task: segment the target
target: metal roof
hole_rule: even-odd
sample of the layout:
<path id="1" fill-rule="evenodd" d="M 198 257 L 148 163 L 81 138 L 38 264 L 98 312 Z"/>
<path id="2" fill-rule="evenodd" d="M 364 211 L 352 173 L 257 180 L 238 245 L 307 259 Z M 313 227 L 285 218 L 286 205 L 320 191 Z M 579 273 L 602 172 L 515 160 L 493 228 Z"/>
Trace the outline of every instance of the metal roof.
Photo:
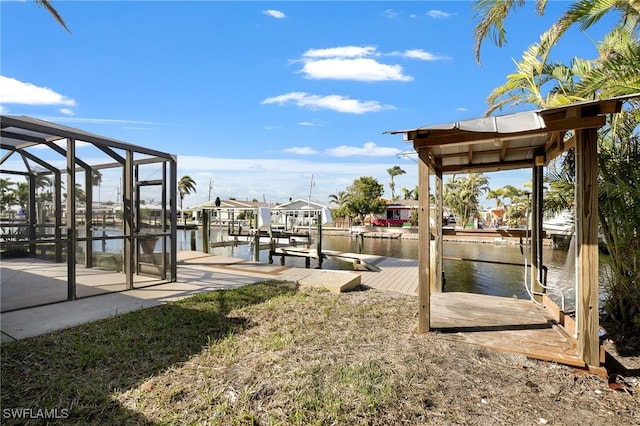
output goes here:
<path id="1" fill-rule="evenodd" d="M 2 158 L 1 165 L 13 153 L 18 152 L 25 156 L 33 157 L 26 149 L 39 145 L 45 145 L 61 154 L 66 154 L 63 148 L 58 147 L 55 142 L 68 139 L 89 143 L 105 152 L 111 157 L 118 160 L 120 156 L 111 149 L 119 149 L 171 161 L 174 157 L 170 154 L 98 135 L 82 130 L 53 123 L 27 116 L 18 116 L 0 115 L 1 130 L 0 139 L 0 148 L 10 152 Z M 87 167 L 80 157 L 75 161 L 80 166 Z M 51 170 L 51 165 L 44 164 L 40 159 L 39 164 Z"/>
<path id="2" fill-rule="evenodd" d="M 445 173 L 496 171 L 530 167 L 539 162 L 545 163 L 573 146 L 570 131 L 581 129 L 602 127 L 606 121 L 606 114 L 620 112 L 624 101 L 633 98 L 640 98 L 640 93 L 608 99 L 576 103 L 564 106 L 526 112 L 432 125 L 406 130 L 397 130 L 386 132 L 392 134 L 403 133 L 405 141 L 412 141 L 416 151 L 428 150 L 429 166 Z"/>

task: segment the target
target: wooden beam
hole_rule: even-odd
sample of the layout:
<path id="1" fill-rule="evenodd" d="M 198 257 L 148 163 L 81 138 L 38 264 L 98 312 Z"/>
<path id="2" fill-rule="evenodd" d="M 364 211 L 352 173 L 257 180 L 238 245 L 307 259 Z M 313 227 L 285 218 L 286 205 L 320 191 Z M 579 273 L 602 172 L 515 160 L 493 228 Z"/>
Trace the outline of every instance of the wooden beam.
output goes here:
<path id="1" fill-rule="evenodd" d="M 501 143 L 500 152 L 500 160 L 501 162 L 504 161 L 506 154 L 508 150 L 509 142 L 505 140 L 504 140 L 499 143 Z"/>
<path id="2" fill-rule="evenodd" d="M 576 157 L 576 213 L 577 267 L 576 280 L 577 284 L 576 305 L 576 312 L 578 343 L 579 354 L 584 360 L 587 365 L 599 367 L 600 363 L 599 344 L 599 302 L 598 291 L 599 287 L 598 266 L 598 202 L 597 198 L 598 186 L 597 147 L 597 129 L 577 130 L 575 147 Z"/>
<path id="3" fill-rule="evenodd" d="M 467 164 L 443 166 L 442 169 L 443 173 L 451 173 L 466 172 L 476 170 L 491 171 L 506 170 L 532 167 L 533 163 L 532 158 L 527 160 L 521 160 L 510 162 L 506 162 L 480 163 L 471 165 Z"/>
<path id="4" fill-rule="evenodd" d="M 429 165 L 430 159 L 428 155 L 428 150 L 418 150 L 419 158 L 419 184 L 418 188 L 419 192 L 419 225 L 418 276 L 418 333 L 427 333 L 430 329 L 430 237 L 430 211 L 429 188 Z"/>
<path id="5" fill-rule="evenodd" d="M 502 148 L 493 150 L 481 151 L 476 151 L 472 154 L 475 156 L 501 155 L 501 161 L 505 160 L 503 159 L 504 155 L 506 155 L 508 143 L 505 142 Z M 436 155 L 434 154 L 435 158 L 463 158 L 469 155 L 465 152 L 456 152 L 454 153 L 447 153 Z M 521 147 L 515 147 L 507 150 L 509 152 L 521 152 L 532 151 L 537 148 L 533 146 L 525 146 Z"/>

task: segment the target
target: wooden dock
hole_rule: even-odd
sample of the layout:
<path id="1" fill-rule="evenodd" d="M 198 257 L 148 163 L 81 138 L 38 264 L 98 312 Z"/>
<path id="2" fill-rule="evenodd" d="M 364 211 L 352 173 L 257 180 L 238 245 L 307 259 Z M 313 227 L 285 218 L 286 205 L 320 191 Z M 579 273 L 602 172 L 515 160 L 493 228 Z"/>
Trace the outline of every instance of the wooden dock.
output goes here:
<path id="1" fill-rule="evenodd" d="M 308 269 L 312 258 L 320 265 L 324 259 L 333 259 L 353 263 L 355 270 L 366 270 L 379 272 L 379 268 L 375 265 L 386 258 L 374 255 L 352 253 L 330 250 L 321 250 L 321 254 L 318 254 L 318 250 L 314 248 L 310 248 L 293 246 L 288 246 L 284 247 L 272 247 L 269 253 L 269 263 L 273 264 L 273 257 L 280 257 L 280 264 L 284 266 L 286 257 L 294 257 L 305 258 L 305 264 Z"/>
<path id="2" fill-rule="evenodd" d="M 432 293 L 430 306 L 432 331 L 441 334 L 444 338 L 485 347 L 497 351 L 516 353 L 533 358 L 586 369 L 584 361 L 578 356 L 577 340 L 560 325 L 561 320 L 557 311 L 542 307 L 528 300 L 459 292 Z M 362 286 L 382 291 L 391 291 L 416 297 L 417 304 L 418 270 L 418 260 L 391 258 L 350 253 L 329 252 L 328 255 L 342 256 L 346 258 L 359 257 L 377 270 L 360 271 Z M 244 261 L 236 259 L 224 266 L 225 260 L 214 261 L 217 256 L 200 256 L 192 260 L 232 273 L 255 274 L 268 278 L 297 282 L 310 276 L 310 274 L 324 272 L 320 270 L 271 265 Z"/>

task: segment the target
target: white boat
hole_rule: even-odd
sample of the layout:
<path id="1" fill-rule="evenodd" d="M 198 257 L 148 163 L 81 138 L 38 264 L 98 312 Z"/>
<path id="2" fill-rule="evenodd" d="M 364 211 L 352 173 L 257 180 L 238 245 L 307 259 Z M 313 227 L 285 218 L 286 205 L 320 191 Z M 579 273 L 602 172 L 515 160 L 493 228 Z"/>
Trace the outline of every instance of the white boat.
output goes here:
<path id="1" fill-rule="evenodd" d="M 573 211 L 569 210 L 564 210 L 551 219 L 544 221 L 542 225 L 544 231 L 549 235 L 569 235 L 573 233 L 574 227 L 574 216 Z"/>

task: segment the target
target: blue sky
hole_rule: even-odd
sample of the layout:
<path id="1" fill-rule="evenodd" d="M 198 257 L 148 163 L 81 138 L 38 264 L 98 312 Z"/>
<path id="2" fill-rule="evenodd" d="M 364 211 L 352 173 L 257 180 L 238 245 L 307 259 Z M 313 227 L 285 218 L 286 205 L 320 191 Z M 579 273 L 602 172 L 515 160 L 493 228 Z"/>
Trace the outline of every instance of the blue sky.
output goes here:
<path id="1" fill-rule="evenodd" d="M 522 54 L 570 3 L 550 1 L 545 18 L 536 16 L 532 2 L 507 20 L 507 45 L 501 49 L 488 42 L 483 45 L 481 66 L 474 63 L 473 13 L 470 2 L 402 1 L 304 2 L 188 1 L 52 1 L 72 32 L 68 33 L 41 7 L 30 1 L 4 1 L 0 1 L 0 109 L 3 114 L 32 116 L 178 155 L 178 176 L 189 175 L 197 182 L 197 192 L 184 198 L 185 207 L 217 197 L 279 202 L 308 197 L 313 174 L 312 199 L 323 202 L 361 176 L 373 176 L 386 187 L 384 196 L 390 197 L 388 168 L 398 165 L 407 172 L 395 178 L 397 193 L 404 186 L 414 188 L 417 183 L 417 163 L 402 154 L 413 150 L 400 136 L 383 132 L 480 117 L 487 109 L 486 98 L 493 88 L 503 83 Z M 594 43 L 602 37 L 595 28 L 588 33 L 571 32 L 553 55 L 566 63 L 572 56 L 595 57 Z M 530 179 L 530 170 L 489 174 L 489 187 L 496 189 L 508 184 L 520 187 Z M 118 177 L 106 174 L 101 187 L 101 198 L 116 200 Z"/>

